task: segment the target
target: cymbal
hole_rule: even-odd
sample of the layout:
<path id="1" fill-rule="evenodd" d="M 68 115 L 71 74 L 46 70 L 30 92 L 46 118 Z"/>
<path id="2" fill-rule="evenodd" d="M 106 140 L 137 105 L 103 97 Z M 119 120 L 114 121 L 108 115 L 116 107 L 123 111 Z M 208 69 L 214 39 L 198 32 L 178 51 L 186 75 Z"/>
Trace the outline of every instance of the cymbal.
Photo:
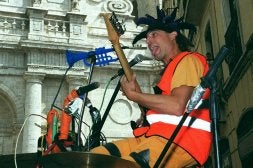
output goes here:
<path id="1" fill-rule="evenodd" d="M 133 162 L 113 156 L 105 155 L 101 154 L 97 154 L 85 152 L 63 152 L 61 153 L 49 154 L 42 157 L 40 161 L 41 165 L 45 168 L 71 168 L 121 168 L 140 168 L 140 167 L 137 163 Z"/>

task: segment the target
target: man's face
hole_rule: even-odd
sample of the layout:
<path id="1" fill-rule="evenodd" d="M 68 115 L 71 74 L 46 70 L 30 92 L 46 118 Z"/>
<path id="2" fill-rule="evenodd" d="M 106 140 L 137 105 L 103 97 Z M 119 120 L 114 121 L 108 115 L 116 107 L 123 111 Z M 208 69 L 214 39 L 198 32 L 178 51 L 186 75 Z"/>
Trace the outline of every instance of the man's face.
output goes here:
<path id="1" fill-rule="evenodd" d="M 174 41 L 171 34 L 173 33 L 168 33 L 164 31 L 160 30 L 154 30 L 152 31 L 151 31 L 147 34 L 146 41 L 153 57 L 157 60 L 162 61 L 166 63 L 169 57 L 169 54 L 173 46 L 174 46 L 175 40 Z"/>

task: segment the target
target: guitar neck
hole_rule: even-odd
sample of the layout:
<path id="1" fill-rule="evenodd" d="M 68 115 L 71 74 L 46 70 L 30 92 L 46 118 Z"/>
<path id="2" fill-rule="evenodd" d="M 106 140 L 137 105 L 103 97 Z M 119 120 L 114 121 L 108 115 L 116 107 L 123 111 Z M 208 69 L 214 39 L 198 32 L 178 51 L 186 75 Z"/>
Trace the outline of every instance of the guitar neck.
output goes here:
<path id="1" fill-rule="evenodd" d="M 126 76 L 128 81 L 130 81 L 132 80 L 133 72 L 129 65 L 125 55 L 122 48 L 121 47 L 119 40 L 119 33 L 116 32 L 114 27 L 112 25 L 109 18 L 110 18 L 110 14 L 108 13 L 102 15 L 104 19 L 106 26 L 109 38 L 109 39 L 111 42 L 118 58 L 119 58 L 119 61 Z M 136 88 L 138 92 L 141 92 L 141 89 L 139 85 L 137 83 Z M 144 113 L 145 111 L 143 107 L 139 105 L 141 112 Z"/>
<path id="2" fill-rule="evenodd" d="M 115 44 L 117 45 L 113 45 L 115 51 L 118 57 L 123 70 L 125 74 L 128 81 L 131 81 L 132 80 L 133 72 L 128 63 L 124 53 L 120 45 Z M 142 92 L 141 89 L 140 85 L 137 82 L 135 86 L 136 87 L 136 91 L 141 93 Z M 144 114 L 145 112 L 144 108 L 140 105 L 138 104 L 139 107 L 142 113 Z"/>
<path id="3" fill-rule="evenodd" d="M 118 57 L 123 70 L 125 74 L 128 81 L 131 81 L 133 74 L 133 72 L 128 63 L 124 53 L 120 45 L 118 44 L 114 44 L 113 46 Z M 142 92 L 140 87 L 138 83 L 136 83 L 136 91 L 141 93 Z M 144 113 L 145 115 L 145 108 L 138 104 L 139 107 L 143 115 Z"/>
<path id="4" fill-rule="evenodd" d="M 117 44 L 113 44 L 113 47 L 116 53 L 120 63 L 125 74 L 128 81 L 131 81 L 133 74 L 133 72 L 129 65 L 129 64 L 121 47 L 119 43 L 115 43 Z"/>

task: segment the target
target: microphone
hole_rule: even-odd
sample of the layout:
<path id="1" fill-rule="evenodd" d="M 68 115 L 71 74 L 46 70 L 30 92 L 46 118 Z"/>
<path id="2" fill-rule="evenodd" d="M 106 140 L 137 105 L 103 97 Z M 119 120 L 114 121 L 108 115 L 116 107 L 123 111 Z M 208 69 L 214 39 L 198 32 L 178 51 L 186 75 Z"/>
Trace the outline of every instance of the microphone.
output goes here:
<path id="1" fill-rule="evenodd" d="M 210 82 L 214 77 L 218 69 L 218 68 L 226 56 L 230 53 L 230 50 L 224 46 L 223 46 L 216 57 L 215 58 L 212 66 L 207 73 L 201 80 L 201 83 L 196 87 L 194 89 L 190 99 L 189 100 L 186 107 L 187 113 L 189 113 L 193 110 L 198 108 L 201 104 L 203 100 L 202 99 L 203 94 L 205 93 L 206 89 L 209 85 L 210 88 Z"/>
<path id="2" fill-rule="evenodd" d="M 88 85 L 80 87 L 76 90 L 76 92 L 79 97 L 74 98 L 64 109 L 65 112 L 70 115 L 77 116 L 80 114 L 82 108 L 83 102 L 82 98 L 81 97 L 86 93 L 95 89 L 99 87 L 99 83 L 97 82 L 93 82 L 95 83 L 92 83 Z"/>
<path id="3" fill-rule="evenodd" d="M 100 84 L 98 82 L 94 82 L 90 84 L 85 86 L 79 87 L 76 91 L 78 95 L 79 96 L 85 95 L 84 94 L 89 92 L 93 90 L 98 88 Z"/>
<path id="4" fill-rule="evenodd" d="M 92 105 L 90 100 L 87 98 L 86 101 L 85 106 L 89 108 L 90 116 L 91 114 L 92 123 L 95 124 L 99 123 L 101 121 L 101 117 L 100 112 L 97 108 Z"/>
<path id="5" fill-rule="evenodd" d="M 148 57 L 145 56 L 141 54 L 137 54 L 134 59 L 133 59 L 129 62 L 129 66 L 131 67 L 137 64 L 138 63 L 143 61 L 144 60 L 152 60 L 152 58 Z M 110 79 L 112 80 L 124 74 L 124 70 L 122 69 L 123 68 L 119 69 L 117 74 L 116 74 Z"/>

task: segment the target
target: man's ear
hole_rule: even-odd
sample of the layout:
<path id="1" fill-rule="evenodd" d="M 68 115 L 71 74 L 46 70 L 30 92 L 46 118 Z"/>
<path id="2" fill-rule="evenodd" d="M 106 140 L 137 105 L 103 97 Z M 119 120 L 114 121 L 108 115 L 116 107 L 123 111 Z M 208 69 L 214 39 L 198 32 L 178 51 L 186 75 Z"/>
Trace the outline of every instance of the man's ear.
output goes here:
<path id="1" fill-rule="evenodd" d="M 174 40 L 177 38 L 175 37 L 179 34 L 175 31 L 174 31 L 170 33 L 170 37 Z"/>

